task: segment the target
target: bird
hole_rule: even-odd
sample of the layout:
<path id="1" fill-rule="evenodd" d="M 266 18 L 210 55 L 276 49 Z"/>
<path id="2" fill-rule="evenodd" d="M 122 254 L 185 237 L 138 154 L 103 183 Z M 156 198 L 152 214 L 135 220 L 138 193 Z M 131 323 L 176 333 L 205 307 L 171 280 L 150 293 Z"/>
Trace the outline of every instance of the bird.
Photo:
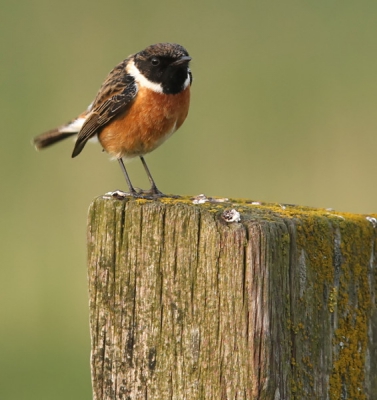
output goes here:
<path id="1" fill-rule="evenodd" d="M 65 124 L 42 134 L 34 138 L 34 144 L 37 150 L 45 148 L 68 137 L 78 135 L 72 153 L 72 158 L 79 155 L 90 138 L 97 136 L 103 150 L 118 160 L 127 183 L 130 195 L 137 198 L 166 196 L 158 189 L 143 156 L 154 150 L 173 134 L 184 122 L 188 114 L 190 102 L 190 90 L 192 82 L 192 75 L 189 64 L 192 59 L 184 47 L 175 43 L 158 43 L 149 46 L 139 52 L 129 56 L 112 69 L 100 88 L 94 100 L 87 109 L 76 118 Z M 131 181 L 123 160 L 139 156 L 151 185 L 149 190 L 136 190 Z"/>

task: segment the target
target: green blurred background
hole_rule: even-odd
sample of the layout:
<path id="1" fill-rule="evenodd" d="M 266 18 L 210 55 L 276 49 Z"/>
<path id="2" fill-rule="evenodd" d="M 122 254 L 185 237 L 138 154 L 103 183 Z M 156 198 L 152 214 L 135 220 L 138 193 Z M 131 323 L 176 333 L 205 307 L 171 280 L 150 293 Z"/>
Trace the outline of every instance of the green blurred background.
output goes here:
<path id="1" fill-rule="evenodd" d="M 33 136 L 71 119 L 90 103 L 109 70 L 128 55 L 156 42 L 171 41 L 184 45 L 193 57 L 192 66 L 193 75 L 192 104 L 188 120 L 174 137 L 148 157 L 148 163 L 160 189 L 169 193 L 237 197 L 263 201 L 300 204 L 359 213 L 377 212 L 377 1 L 306 1 L 140 1 L 2 0 L 0 17 L 1 69 L 1 194 L 0 345 L 0 399 L 12 400 L 91 399 L 89 356 L 88 300 L 86 276 L 86 213 L 92 199 L 110 190 L 127 188 L 117 163 L 109 161 L 98 145 L 88 145 L 78 159 L 70 159 L 73 144 L 70 140 L 38 154 L 30 144 Z M 128 165 L 134 185 L 141 187 L 149 186 L 139 161 Z"/>

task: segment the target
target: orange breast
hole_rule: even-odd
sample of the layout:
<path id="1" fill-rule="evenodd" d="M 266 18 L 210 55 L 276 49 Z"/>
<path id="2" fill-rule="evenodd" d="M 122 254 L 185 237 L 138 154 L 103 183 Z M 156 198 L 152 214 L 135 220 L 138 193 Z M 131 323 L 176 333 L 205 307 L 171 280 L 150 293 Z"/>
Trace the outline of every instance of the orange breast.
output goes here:
<path id="1" fill-rule="evenodd" d="M 124 113 L 116 118 L 103 128 L 99 135 L 99 140 L 104 149 L 109 153 L 117 158 L 122 157 L 133 157 L 146 154 L 152 151 L 156 148 L 182 125 L 188 114 L 190 98 L 190 87 L 178 94 L 172 95 L 161 94 L 145 88 L 140 88 L 135 100 L 128 110 Z"/>

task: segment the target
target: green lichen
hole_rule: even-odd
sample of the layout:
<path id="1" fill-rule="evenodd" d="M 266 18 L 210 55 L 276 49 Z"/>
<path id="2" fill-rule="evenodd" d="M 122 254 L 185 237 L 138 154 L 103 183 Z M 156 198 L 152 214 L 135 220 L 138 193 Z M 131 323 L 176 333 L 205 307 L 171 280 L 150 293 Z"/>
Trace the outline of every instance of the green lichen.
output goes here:
<path id="1" fill-rule="evenodd" d="M 350 221 L 345 220 L 340 225 L 342 238 L 341 245 L 341 251 L 343 258 L 341 267 L 342 271 L 339 283 L 338 310 L 340 317 L 333 342 L 335 350 L 333 366 L 333 371 L 330 378 L 330 399 L 335 400 L 344 397 L 360 400 L 367 399 L 364 386 L 365 378 L 365 360 L 368 337 L 368 317 L 372 306 L 368 278 L 368 267 L 371 253 L 370 232 L 371 227 L 364 223 L 355 225 Z"/>
<path id="2" fill-rule="evenodd" d="M 317 358 L 316 350 L 320 344 L 318 339 L 323 328 L 321 319 L 325 321 L 328 317 L 323 306 L 323 298 L 327 296 L 327 308 L 329 313 L 337 312 L 337 321 L 336 328 L 333 334 L 333 368 L 330 378 L 330 400 L 337 400 L 347 398 L 361 400 L 366 399 L 365 388 L 365 362 L 368 334 L 368 314 L 371 308 L 370 292 L 368 282 L 368 265 L 371 253 L 371 226 L 363 216 L 344 214 L 339 218 L 338 214 L 334 217 L 320 210 L 308 212 L 294 212 L 290 209 L 291 218 L 300 215 L 300 223 L 297 227 L 297 237 L 298 247 L 304 249 L 310 269 L 315 275 L 315 279 L 311 279 L 312 286 L 306 290 L 310 291 L 311 305 L 304 298 L 305 307 L 317 313 L 317 320 L 305 321 L 304 326 L 310 324 L 310 331 L 308 335 L 304 335 L 301 323 L 292 324 L 292 332 L 297 336 L 301 331 L 300 340 L 307 341 L 311 353 L 311 358 Z M 311 378 L 314 374 L 307 362 L 307 358 L 303 357 L 300 362 L 292 363 L 294 382 L 291 390 L 298 395 L 310 397 L 311 393 L 301 391 L 301 388 L 308 387 L 305 383 L 309 383 L 309 387 L 313 387 L 314 383 Z M 339 239 L 340 251 L 339 271 L 334 268 L 334 242 L 337 236 L 337 229 L 340 233 Z"/>
<path id="3" fill-rule="evenodd" d="M 330 293 L 329 297 L 328 306 L 330 313 L 333 313 L 337 305 L 338 293 L 338 288 L 336 287 L 332 287 Z"/>
<path id="4" fill-rule="evenodd" d="M 309 354 L 297 359 L 292 357 L 291 365 L 293 373 L 291 388 L 293 394 L 299 398 L 317 398 L 314 391 L 308 393 L 308 387 L 314 389 L 315 383 L 313 379 L 313 362 L 308 360 L 318 359 L 321 348 L 321 333 L 324 329 L 323 322 L 330 319 L 329 314 L 337 313 L 335 331 L 329 323 L 329 333 L 333 338 L 332 370 L 329 382 L 329 396 L 331 400 L 346 398 L 361 400 L 368 398 L 365 391 L 365 363 L 368 335 L 368 316 L 372 307 L 368 277 L 368 267 L 372 249 L 371 237 L 373 239 L 372 226 L 363 216 L 320 209 L 274 205 L 247 205 L 252 209 L 264 211 L 297 221 L 297 241 L 298 249 L 304 249 L 308 269 L 316 277 L 310 280 L 312 286 L 305 289 L 308 295 L 298 300 L 298 305 L 312 313 L 314 318 L 289 323 L 295 339 L 302 342 L 300 346 L 306 348 Z M 339 243 L 338 255 L 335 250 L 337 239 Z M 325 308 L 323 301 L 324 297 L 326 301 Z"/>
<path id="5" fill-rule="evenodd" d="M 328 395 L 330 400 L 348 399 L 362 400 L 367 399 L 365 388 L 365 367 L 368 338 L 368 326 L 370 313 L 372 308 L 368 268 L 372 251 L 377 247 L 377 238 L 372 225 L 364 216 L 337 212 L 330 210 L 288 205 L 252 203 L 248 200 L 240 200 L 230 199 L 226 202 L 209 202 L 193 206 L 192 198 L 187 196 L 178 198 L 162 198 L 155 201 L 168 205 L 179 204 L 196 207 L 201 210 L 220 215 L 226 209 L 233 208 L 241 213 L 241 222 L 261 219 L 268 222 L 280 219 L 292 228 L 292 232 L 283 234 L 281 240 L 284 251 L 295 251 L 298 258 L 302 253 L 301 270 L 295 271 L 300 281 L 292 284 L 302 285 L 298 291 L 300 295 L 293 299 L 287 297 L 286 303 L 290 305 L 291 317 L 286 324 L 291 335 L 290 346 L 292 350 L 291 363 L 291 392 L 296 399 L 323 399 L 318 393 L 318 387 L 328 383 L 318 382 L 320 376 L 329 375 L 329 391 Z M 324 350 L 332 349 L 332 354 L 326 354 L 326 361 L 322 360 Z M 142 204 L 152 200 L 131 200 Z M 293 250 L 289 247 L 292 242 L 296 246 Z M 376 277 L 371 281 L 376 284 Z"/>

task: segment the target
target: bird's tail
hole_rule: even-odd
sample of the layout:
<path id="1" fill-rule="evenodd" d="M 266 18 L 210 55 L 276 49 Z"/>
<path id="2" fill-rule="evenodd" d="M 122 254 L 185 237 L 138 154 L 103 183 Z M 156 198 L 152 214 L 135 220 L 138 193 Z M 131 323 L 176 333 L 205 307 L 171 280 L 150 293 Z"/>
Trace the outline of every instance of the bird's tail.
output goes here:
<path id="1" fill-rule="evenodd" d="M 55 128 L 40 135 L 34 138 L 34 144 L 37 150 L 39 150 L 49 146 L 62 140 L 66 138 L 77 134 L 79 132 L 62 132 L 58 129 L 60 128 Z"/>
<path id="2" fill-rule="evenodd" d="M 42 149 L 62 140 L 74 135 L 77 135 L 81 128 L 85 120 L 86 113 L 83 113 L 77 118 L 64 125 L 46 132 L 34 138 L 34 144 L 37 150 Z"/>

